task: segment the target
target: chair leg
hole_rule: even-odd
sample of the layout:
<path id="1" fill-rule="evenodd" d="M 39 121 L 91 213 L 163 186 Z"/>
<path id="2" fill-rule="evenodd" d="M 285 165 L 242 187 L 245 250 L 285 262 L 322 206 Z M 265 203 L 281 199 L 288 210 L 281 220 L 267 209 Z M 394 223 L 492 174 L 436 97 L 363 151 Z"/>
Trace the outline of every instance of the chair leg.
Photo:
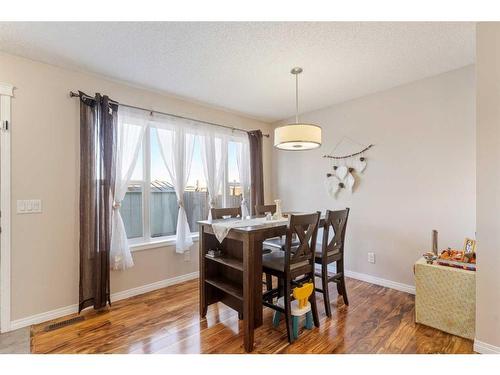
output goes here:
<path id="1" fill-rule="evenodd" d="M 343 296 L 344 304 L 347 305 L 349 304 L 347 294 L 345 280 L 343 259 L 338 261 L 337 262 L 336 266 L 337 268 L 337 272 L 341 272 L 342 273 L 342 277 L 337 283 L 337 289 L 339 294 Z"/>
<path id="2" fill-rule="evenodd" d="M 280 277 L 278 277 L 278 297 L 282 297 L 284 294 L 284 286 L 283 279 Z"/>
<path id="3" fill-rule="evenodd" d="M 272 275 L 266 273 L 266 291 L 268 291 L 272 290 Z"/>
<path id="4" fill-rule="evenodd" d="M 323 296 L 325 308 L 325 312 L 328 317 L 331 317 L 331 310 L 329 294 L 328 283 L 328 271 L 327 267 L 323 265 L 322 268 L 322 284 Z"/>
<path id="5" fill-rule="evenodd" d="M 205 319 L 207 314 L 208 308 L 208 306 L 205 306 L 201 308 L 200 312 L 200 316 L 203 320 L 204 317 Z"/>
<path id="6" fill-rule="evenodd" d="M 311 303 L 311 307 L 313 318 L 314 324 L 316 327 L 320 327 L 319 318 L 316 300 L 316 293 L 314 292 L 310 295 L 309 299 L 310 305 Z M 311 277 L 312 277 L 313 283 L 313 291 L 314 289 L 314 272 Z"/>
<path id="7" fill-rule="evenodd" d="M 340 285 L 341 285 L 343 300 L 344 300 L 344 304 L 348 306 L 349 304 L 347 295 L 345 279 L 343 275 L 342 278 L 339 284 Z"/>
<path id="8" fill-rule="evenodd" d="M 288 280 L 285 280 L 284 292 L 284 302 L 285 314 L 287 331 L 288 339 L 289 343 L 293 343 L 294 339 L 293 334 L 292 320 L 291 311 L 291 293 L 290 280 L 286 279 Z"/>
<path id="9" fill-rule="evenodd" d="M 298 332 L 299 330 L 299 317 L 295 316 L 292 316 L 292 321 L 293 335 L 294 339 L 297 339 L 299 334 Z"/>

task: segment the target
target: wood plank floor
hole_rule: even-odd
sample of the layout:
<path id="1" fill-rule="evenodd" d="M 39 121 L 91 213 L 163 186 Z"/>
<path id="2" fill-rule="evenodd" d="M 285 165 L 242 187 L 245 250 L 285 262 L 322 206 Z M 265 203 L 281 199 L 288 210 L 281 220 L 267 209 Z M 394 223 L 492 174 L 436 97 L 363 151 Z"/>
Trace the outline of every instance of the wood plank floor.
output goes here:
<path id="1" fill-rule="evenodd" d="M 31 327 L 31 353 L 244 353 L 242 331 L 242 325 L 238 320 L 237 313 L 222 304 L 210 305 L 206 319 L 200 320 L 198 310 L 198 280 L 193 280 L 114 303 L 109 310 L 102 312 L 91 311 L 84 313 L 85 321 L 49 332 L 43 330 L 49 323 Z M 394 290 L 348 278 L 347 283 L 350 306 L 345 306 L 335 290 L 331 290 L 332 318 L 327 318 L 324 314 L 323 300 L 318 293 L 318 302 L 321 326 L 310 331 L 302 330 L 298 340 L 291 345 L 287 342 L 285 326 L 283 320 L 278 328 L 272 327 L 272 310 L 265 308 L 264 313 L 264 324 L 255 331 L 255 353 L 473 353 L 471 341 L 414 323 L 414 296 Z M 69 318 L 65 317 L 51 323 Z"/>

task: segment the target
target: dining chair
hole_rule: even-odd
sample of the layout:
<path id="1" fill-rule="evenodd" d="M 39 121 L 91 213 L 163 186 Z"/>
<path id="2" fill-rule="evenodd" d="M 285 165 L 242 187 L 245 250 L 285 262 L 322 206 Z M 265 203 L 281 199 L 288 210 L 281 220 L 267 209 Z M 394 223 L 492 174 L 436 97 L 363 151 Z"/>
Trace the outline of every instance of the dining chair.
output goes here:
<path id="1" fill-rule="evenodd" d="M 326 210 L 325 219 L 323 227 L 323 233 L 322 246 L 320 250 L 316 251 L 315 260 L 316 264 L 321 264 L 321 272 L 316 274 L 317 277 L 321 278 L 322 284 L 321 288 L 316 288 L 316 291 L 323 294 L 326 315 L 331 318 L 331 311 L 328 287 L 328 282 L 335 282 L 337 286 L 337 291 L 343 298 L 345 305 L 349 304 L 347 295 L 344 271 L 344 247 L 346 228 L 349 212 L 349 208 L 342 210 L 334 211 Z M 328 265 L 332 263 L 336 263 L 336 273 L 330 277 L 328 273 Z M 331 228 L 333 231 L 333 235 L 331 240 L 329 240 Z"/>
<path id="2" fill-rule="evenodd" d="M 229 208 L 211 208 L 211 213 L 212 219 L 223 219 L 225 215 L 226 216 L 231 216 L 229 217 L 234 218 L 241 217 L 241 207 L 231 207 Z"/>
<path id="3" fill-rule="evenodd" d="M 274 214 L 276 211 L 276 206 L 275 204 L 271 204 L 269 205 L 255 205 L 255 211 L 256 215 L 260 216 L 266 214 L 266 212 L 271 212 L 271 214 Z"/>
<path id="4" fill-rule="evenodd" d="M 263 293 L 263 305 L 271 308 L 285 315 L 288 339 L 291 344 L 295 339 L 293 332 L 291 311 L 292 293 L 292 289 L 297 286 L 301 286 L 304 282 L 311 282 L 314 290 L 315 274 L 315 255 L 317 234 L 320 216 L 320 211 L 312 214 L 291 215 L 287 227 L 285 245 L 284 251 L 277 250 L 263 256 L 263 270 L 266 275 L 272 275 L 278 278 L 278 287 L 270 290 Z M 319 320 L 315 292 L 309 296 L 313 317 L 314 325 L 319 328 Z M 292 252 L 292 240 L 293 234 L 297 236 L 299 243 L 297 247 Z M 273 302 L 273 298 L 283 296 L 283 305 Z M 296 280 L 300 277 L 300 281 Z"/>
<path id="5" fill-rule="evenodd" d="M 268 254 L 274 249 L 284 250 L 285 243 L 283 237 L 279 236 L 281 237 L 276 237 L 267 239 L 263 241 L 263 254 Z M 255 212 L 257 216 L 264 216 L 268 211 L 273 215 L 276 211 L 276 204 L 270 204 L 268 205 L 255 205 Z M 270 274 L 266 274 L 266 281 L 265 283 L 266 287 L 267 292 L 272 289 L 272 277 Z"/>

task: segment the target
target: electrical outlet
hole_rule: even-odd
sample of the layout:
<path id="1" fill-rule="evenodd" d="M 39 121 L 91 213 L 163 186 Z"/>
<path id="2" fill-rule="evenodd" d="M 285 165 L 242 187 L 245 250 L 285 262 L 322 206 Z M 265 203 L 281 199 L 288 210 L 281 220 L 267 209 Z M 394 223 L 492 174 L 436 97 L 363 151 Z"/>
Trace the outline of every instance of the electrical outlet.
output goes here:
<path id="1" fill-rule="evenodd" d="M 373 252 L 368 252 L 368 261 L 369 263 L 373 263 L 374 265 L 375 261 L 375 253 Z"/>

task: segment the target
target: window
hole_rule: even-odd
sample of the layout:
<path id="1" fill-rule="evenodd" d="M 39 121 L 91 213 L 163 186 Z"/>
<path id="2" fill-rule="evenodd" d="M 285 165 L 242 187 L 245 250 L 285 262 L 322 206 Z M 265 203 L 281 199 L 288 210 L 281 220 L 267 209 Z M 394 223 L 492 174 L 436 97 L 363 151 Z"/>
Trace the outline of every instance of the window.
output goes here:
<path id="1" fill-rule="evenodd" d="M 240 205 L 242 197 L 242 190 L 238 167 L 238 155 L 240 144 L 233 141 L 228 141 L 227 168 L 227 185 L 228 183 L 227 192 L 227 198 L 226 207 L 235 207 Z"/>
<path id="2" fill-rule="evenodd" d="M 198 232 L 198 226 L 197 221 L 206 219 L 208 217 L 209 205 L 208 193 L 206 181 L 204 175 L 202 159 L 200 137 L 195 137 L 193 156 L 190 172 L 184 195 L 185 208 L 190 230 L 193 233 Z"/>
<path id="3" fill-rule="evenodd" d="M 144 143 L 139 152 L 139 156 L 128 187 L 128 190 L 121 204 L 120 211 L 128 239 L 140 238 L 144 237 L 143 226 L 143 192 L 145 191 L 144 186 L 144 162 L 143 153 Z"/>
<path id="4" fill-rule="evenodd" d="M 133 173 L 129 187 L 120 209 L 128 239 L 137 243 L 176 235 L 178 211 L 178 205 L 175 190 L 163 160 L 156 129 L 148 126 L 141 148 L 140 155 Z M 199 232 L 197 221 L 207 219 L 209 210 L 209 200 L 203 165 L 201 141 L 202 136 L 195 136 L 192 162 L 184 194 L 184 204 L 191 233 Z M 239 175 L 238 158 L 242 143 L 236 138 L 229 137 L 225 145 L 227 152 L 227 159 L 224 172 L 224 183 L 221 187 L 217 201 L 220 207 L 235 207 L 241 205 L 242 193 L 241 180 Z"/>
<path id="5" fill-rule="evenodd" d="M 175 191 L 172 182 L 166 169 L 161 154 L 160 147 L 155 129 L 149 129 L 148 133 L 150 148 L 150 189 L 149 194 L 150 208 L 149 212 L 150 228 L 150 236 L 154 238 L 173 235 L 176 233 L 177 217 L 177 200 Z"/>

